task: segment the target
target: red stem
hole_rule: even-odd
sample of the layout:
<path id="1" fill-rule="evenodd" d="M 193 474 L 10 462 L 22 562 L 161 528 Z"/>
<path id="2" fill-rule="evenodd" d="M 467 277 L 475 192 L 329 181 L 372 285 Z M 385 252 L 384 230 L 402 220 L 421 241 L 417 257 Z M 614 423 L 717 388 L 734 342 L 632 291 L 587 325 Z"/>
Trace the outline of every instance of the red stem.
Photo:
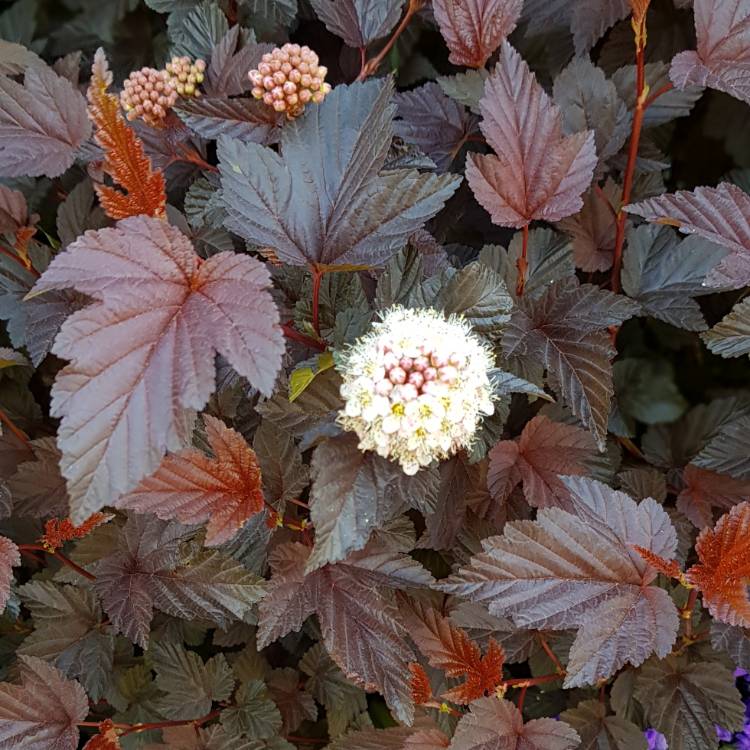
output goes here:
<path id="1" fill-rule="evenodd" d="M 296 330 L 290 321 L 282 325 L 282 331 L 286 337 L 303 345 L 321 352 L 326 350 L 326 344 L 323 342 Z"/>
<path id="2" fill-rule="evenodd" d="M 24 446 L 30 450 L 34 450 L 27 435 L 18 427 L 15 424 L 1 408 L 0 410 L 0 423 L 4 424 L 10 431 Z"/>
<path id="3" fill-rule="evenodd" d="M 528 687 L 558 680 L 564 676 L 564 672 L 545 675 L 537 677 L 525 678 L 515 678 L 504 681 L 503 685 L 507 687 L 514 687 L 521 688 Z"/>
<path id="4" fill-rule="evenodd" d="M 41 545 L 27 544 L 18 545 L 20 552 L 29 551 L 37 551 L 46 553 L 55 557 L 62 563 L 75 571 L 82 576 L 92 581 L 96 581 L 96 576 L 91 573 L 80 566 L 63 554 L 57 551 L 50 551 Z"/>
<path id="5" fill-rule="evenodd" d="M 386 44 L 376 56 L 364 63 L 358 76 L 357 81 L 363 81 L 375 72 L 394 45 L 399 37 L 406 28 L 414 15 L 420 10 L 424 3 L 424 0 L 409 0 L 409 4 L 405 13 L 400 23 Z"/>
<path id="6" fill-rule="evenodd" d="M 645 108 L 646 99 L 644 95 L 645 75 L 645 61 L 643 47 L 636 50 L 636 105 L 633 117 L 627 164 L 625 169 L 621 202 L 617 217 L 614 253 L 611 281 L 611 287 L 614 292 L 620 292 L 620 280 L 625 232 L 626 214 L 623 209 L 630 201 Z"/>
<path id="7" fill-rule="evenodd" d="M 528 688 L 528 686 L 523 686 L 519 694 L 517 705 L 518 710 L 522 713 L 523 711 L 524 702 Z"/>
<path id="8" fill-rule="evenodd" d="M 537 636 L 538 640 L 541 646 L 556 668 L 561 675 L 565 673 L 565 670 L 558 658 L 553 651 L 542 633 L 538 631 Z"/>
<path id="9" fill-rule="evenodd" d="M 527 224 L 522 229 L 522 253 L 517 262 L 517 269 L 518 271 L 516 289 L 516 293 L 518 297 L 523 296 L 526 280 L 526 275 L 528 268 L 527 258 L 529 234 L 529 225 Z"/>
<path id="10" fill-rule="evenodd" d="M 694 588 L 690 590 L 686 604 L 680 611 L 680 616 L 684 622 L 684 637 L 687 641 L 692 639 L 692 624 L 693 610 L 697 601 L 698 589 Z"/>
<path id="11" fill-rule="evenodd" d="M 674 88 L 673 83 L 669 82 L 658 89 L 647 98 L 644 104 L 644 110 L 648 108 L 653 102 L 661 96 Z"/>
<path id="12" fill-rule="evenodd" d="M 317 336 L 320 337 L 319 312 L 319 301 L 321 282 L 325 271 L 321 270 L 317 265 L 313 265 L 311 268 L 313 286 L 312 289 L 312 322 L 313 328 Z"/>

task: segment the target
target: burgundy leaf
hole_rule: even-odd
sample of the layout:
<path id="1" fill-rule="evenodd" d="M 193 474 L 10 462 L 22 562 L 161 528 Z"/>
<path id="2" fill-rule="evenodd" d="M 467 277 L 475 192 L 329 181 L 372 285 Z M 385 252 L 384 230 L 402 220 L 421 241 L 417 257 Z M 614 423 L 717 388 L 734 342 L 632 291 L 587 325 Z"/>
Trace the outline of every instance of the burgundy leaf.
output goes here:
<path id="1" fill-rule="evenodd" d="M 494 223 L 504 226 L 521 228 L 535 219 L 556 221 L 576 213 L 583 205 L 582 194 L 589 187 L 597 161 L 593 130 L 566 136 L 562 135 L 562 117 L 560 111 L 537 82 L 526 63 L 508 42 L 503 42 L 499 63 L 485 84 L 485 94 L 480 104 L 483 119 L 480 127 L 496 155 L 469 154 L 467 165 L 467 179 L 479 203 L 489 212 Z"/>
<path id="2" fill-rule="evenodd" d="M 184 554 L 179 547 L 188 535 L 189 529 L 176 523 L 159 521 L 152 516 L 131 514 L 118 539 L 117 548 L 96 563 L 94 588 L 101 598 L 104 609 L 116 630 L 144 648 L 148 645 L 151 621 L 156 609 L 186 620 L 206 619 L 225 629 L 235 620 L 242 619 L 263 594 L 259 579 L 246 570 L 240 563 L 217 552 L 198 551 L 191 555 Z"/>
<path id="3" fill-rule="evenodd" d="M 397 107 L 396 114 L 399 119 L 395 120 L 393 125 L 395 134 L 403 138 L 406 142 L 416 145 L 435 162 L 439 169 L 448 170 L 469 137 L 477 132 L 477 118 L 466 111 L 464 107 L 444 94 L 437 83 L 429 82 L 419 88 L 396 94 Z"/>
<path id="4" fill-rule="evenodd" d="M 561 221 L 557 226 L 571 236 L 576 266 L 586 272 L 605 271 L 612 267 L 616 233 L 616 214 L 614 208 L 620 198 L 621 188 L 609 177 L 600 191 L 592 187 L 584 196 L 580 212 Z"/>
<path id="5" fill-rule="evenodd" d="M 45 66 L 26 69 L 23 86 L 4 76 L 0 76 L 0 174 L 7 176 L 58 176 L 73 164 L 77 149 L 90 135 L 91 125 L 88 119 L 85 99 L 69 82 Z"/>
<path id="6" fill-rule="evenodd" d="M 367 690 L 379 690 L 402 721 L 410 722 L 413 716 L 410 692 L 408 664 L 414 660 L 414 654 L 406 641 L 406 630 L 400 621 L 397 608 L 390 594 L 381 587 L 394 565 L 403 566 L 399 559 L 409 557 L 387 552 L 375 567 L 365 559 L 354 565 L 349 561 L 323 567 L 305 575 L 310 548 L 296 543 L 277 546 L 271 557 L 273 574 L 267 593 L 259 608 L 258 646 L 262 648 L 291 631 L 299 630 L 307 616 L 317 614 L 326 648 L 350 680 Z M 373 564 L 378 562 L 376 558 L 369 558 Z"/>
<path id="7" fill-rule="evenodd" d="M 706 283 L 711 286 L 737 288 L 750 284 L 750 196 L 737 186 L 726 182 L 716 187 L 699 187 L 692 191 L 679 191 L 673 194 L 662 195 L 625 207 L 628 212 L 641 216 L 649 221 L 676 226 L 684 233 L 697 235 L 726 248 L 730 251 L 706 277 Z"/>
<path id="8" fill-rule="evenodd" d="M 688 464 L 684 469 L 682 475 L 684 485 L 677 498 L 677 507 L 699 530 L 714 524 L 713 507 L 727 510 L 744 501 L 750 500 L 750 482 Z"/>
<path id="9" fill-rule="evenodd" d="M 68 515 L 69 507 L 67 490 L 65 480 L 60 473 L 59 464 L 61 454 L 56 445 L 54 437 L 38 438 L 31 442 L 35 457 L 19 464 L 15 474 L 6 481 L 13 499 L 13 515 L 17 517 L 38 518 L 64 517 Z"/>
<path id="10" fill-rule="evenodd" d="M 488 59 L 501 43 L 515 28 L 522 9 L 523 0 L 433 0 L 433 10 L 443 36 L 450 50 L 449 61 L 456 65 L 462 65 L 474 68 L 483 68 Z"/>
<path id="11" fill-rule="evenodd" d="M 206 546 L 216 546 L 231 540 L 251 517 L 264 509 L 261 475 L 256 455 L 241 435 L 216 418 L 206 415 L 204 419 L 207 439 L 214 456 L 209 458 L 202 452 L 191 448 L 165 457 L 154 474 L 146 478 L 131 492 L 119 498 L 115 505 L 142 513 L 150 512 L 165 520 L 175 519 L 185 524 L 198 524 L 207 520 Z"/>
<path id="12" fill-rule="evenodd" d="M 509 616 L 517 627 L 558 630 L 575 628 L 579 630 L 570 652 L 565 687 L 582 686 L 611 675 L 626 663 L 638 666 L 654 652 L 662 658 L 672 649 L 678 626 L 677 610 L 666 591 L 651 585 L 657 573 L 633 548 L 635 544 L 667 559 L 675 556 L 676 534 L 666 513 L 652 498 L 637 504 L 627 496 L 593 480 L 571 477 L 564 479 L 570 493 L 573 513 L 556 508 L 539 509 L 536 522 L 523 521 L 507 523 L 503 534 L 483 541 L 484 552 L 474 557 L 469 566 L 437 586 L 442 590 L 486 603 L 492 615 Z"/>
<path id="13" fill-rule="evenodd" d="M 750 2 L 746 0 L 694 0 L 694 9 L 697 49 L 681 52 L 673 58 L 669 75 L 676 87 L 683 89 L 690 85 L 710 87 L 727 93 L 750 104 Z"/>
<path id="14" fill-rule="evenodd" d="M 28 210 L 26 200 L 23 194 L 17 190 L 13 190 L 3 185 L 0 185 L 0 234 L 10 233 L 15 234 L 16 231 L 26 225 L 28 221 Z"/>
<path id="15" fill-rule="evenodd" d="M 315 13 L 331 32 L 342 38 L 347 45 L 356 49 L 366 47 L 372 42 L 388 34 L 398 21 L 405 0 L 311 0 Z"/>
<path id="16" fill-rule="evenodd" d="M 480 698 L 471 705 L 469 713 L 464 715 L 459 721 L 449 750 L 573 750 L 579 747 L 580 739 L 577 733 L 565 722 L 548 718 L 535 719 L 525 723 L 521 713 L 512 702 L 494 697 Z"/>
<path id="17" fill-rule="evenodd" d="M 37 291 L 72 287 L 95 298 L 93 304 L 77 312 L 63 324 L 52 351 L 70 362 L 58 375 L 52 393 L 52 413 L 62 418 L 57 440 L 62 452 L 61 469 L 68 482 L 73 517 L 77 522 L 134 488 L 142 478 L 155 470 L 165 452 L 182 448 L 187 439 L 187 409 L 202 409 L 215 386 L 214 353 L 223 354 L 237 371 L 264 393 L 270 394 L 284 348 L 276 307 L 267 289 L 271 276 L 262 263 L 248 256 L 223 251 L 202 262 L 185 236 L 159 219 L 142 216 L 121 221 L 116 228 L 88 232 L 55 258 L 33 289 Z"/>
<path id="18" fill-rule="evenodd" d="M 501 441 L 489 452 L 488 486 L 495 500 L 504 504 L 517 484 L 522 481 L 526 500 L 534 508 L 557 506 L 566 509 L 570 508 L 569 491 L 558 475 L 583 475 L 589 472 L 588 466 L 596 456 L 596 446 L 590 433 L 575 426 L 554 422 L 545 416 L 540 415 L 535 417 L 526 424 L 518 441 Z"/>
<path id="19" fill-rule="evenodd" d="M 549 286 L 544 295 L 536 299 L 523 298 L 506 328 L 503 339 L 503 349 L 507 358 L 537 367 L 540 362 L 547 370 L 548 382 L 592 432 L 600 449 L 604 446 L 613 387 L 610 359 L 614 353 L 606 326 L 620 324 L 638 311 L 638 305 L 630 300 L 590 285 L 579 285 L 575 278 L 567 278 Z"/>
<path id="20" fill-rule="evenodd" d="M 4 748 L 22 748 L 26 750 L 77 750 L 79 737 L 78 723 L 84 721 L 89 711 L 89 703 L 85 692 L 78 682 L 67 680 L 59 670 L 41 659 L 29 656 L 19 656 L 20 684 L 0 683 L 0 745 Z"/>

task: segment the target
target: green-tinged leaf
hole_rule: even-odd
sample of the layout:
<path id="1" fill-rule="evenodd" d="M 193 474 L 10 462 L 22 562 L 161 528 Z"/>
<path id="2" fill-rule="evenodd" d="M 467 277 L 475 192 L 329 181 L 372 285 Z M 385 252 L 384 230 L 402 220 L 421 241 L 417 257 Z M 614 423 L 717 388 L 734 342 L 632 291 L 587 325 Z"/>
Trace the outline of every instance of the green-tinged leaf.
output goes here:
<path id="1" fill-rule="evenodd" d="M 691 662 L 687 655 L 671 655 L 661 660 L 652 659 L 641 668 L 635 680 L 634 696 L 643 707 L 647 723 L 666 736 L 670 750 L 705 750 L 716 746 L 715 724 L 731 731 L 740 731 L 744 722 L 744 707 L 730 670 L 719 662 Z"/>
<path id="2" fill-rule="evenodd" d="M 199 58 L 209 60 L 214 47 L 228 31 L 229 26 L 225 15 L 218 5 L 214 0 L 204 0 L 200 4 L 188 12 L 181 24 L 175 29 L 172 39 L 171 54 L 179 56 L 187 56 L 194 59 Z"/>
<path id="3" fill-rule="evenodd" d="M 626 719 L 613 715 L 608 715 L 606 704 L 596 700 L 589 700 L 580 702 L 575 708 L 564 711 L 561 715 L 561 719 L 569 724 L 579 735 L 581 739 L 580 750 L 647 750 L 647 743 L 644 734 L 639 727 Z"/>
<path id="4" fill-rule="evenodd" d="M 256 431 L 253 440 L 253 446 L 260 464 L 263 486 L 269 500 L 272 504 L 283 503 L 298 496 L 309 483 L 309 467 L 303 463 L 302 456 L 290 433 L 269 421 L 264 420 Z"/>
<path id="5" fill-rule="evenodd" d="M 372 42 L 387 35 L 399 20 L 404 0 L 379 0 L 375 2 L 368 0 L 310 0 L 318 17 L 332 33 L 342 38 L 347 45 L 356 49 L 366 47 Z"/>
<path id="6" fill-rule="evenodd" d="M 311 519 L 316 530 L 315 545 L 308 561 L 308 570 L 313 570 L 323 565 L 345 559 L 350 553 L 364 548 L 373 530 L 379 528 L 387 521 L 408 507 L 429 507 L 437 493 L 435 476 L 425 469 L 414 476 L 406 476 L 400 467 L 370 452 L 362 452 L 358 447 L 358 440 L 355 435 L 348 433 L 328 440 L 317 447 L 311 461 L 312 485 L 310 500 Z"/>
<path id="7" fill-rule="evenodd" d="M 35 629 L 22 643 L 17 653 L 41 658 L 52 663 L 67 676 L 76 678 L 83 684 L 93 701 L 101 698 L 110 682 L 113 662 L 114 639 L 106 625 L 102 625 L 103 615 L 96 597 L 92 591 L 67 585 L 60 586 L 48 581 L 32 581 L 17 590 L 21 600 L 32 613 Z"/>
<path id="8" fill-rule="evenodd" d="M 378 283 L 375 298 L 375 308 L 380 309 L 386 309 L 394 305 L 399 304 L 405 307 L 415 307 L 424 303 L 424 298 L 421 292 L 421 285 L 423 278 L 423 262 L 421 256 L 413 247 L 409 247 L 393 256 L 378 279 Z"/>
<path id="9" fill-rule="evenodd" d="M 702 468 L 729 475 L 737 479 L 746 480 L 750 479 L 750 416 L 742 416 L 738 418 L 727 422 L 694 459 L 693 463 Z"/>
<path id="10" fill-rule="evenodd" d="M 305 687 L 315 699 L 319 703 L 326 708 L 329 733 L 334 738 L 342 734 L 359 715 L 367 709 L 367 701 L 365 691 L 350 682 L 326 651 L 322 643 L 317 643 L 302 656 L 299 665 L 300 670 L 308 676 Z"/>
<path id="11" fill-rule="evenodd" d="M 296 367 L 290 375 L 289 382 L 289 401 L 295 401 L 301 394 L 312 382 L 317 375 L 322 372 L 333 367 L 334 363 L 333 355 L 329 350 L 315 356 L 310 365 L 302 364 Z"/>
<path id="12" fill-rule="evenodd" d="M 734 665 L 741 669 L 750 670 L 750 629 L 729 625 L 715 620 L 711 625 L 711 645 L 716 649 L 726 652 Z"/>
<path id="13" fill-rule="evenodd" d="M 509 320 L 513 301 L 501 276 L 486 265 L 478 262 L 474 262 L 451 275 L 440 289 L 437 304 L 442 306 L 446 314 L 459 314 L 466 318 L 473 328 L 486 335 L 498 335 Z"/>
<path id="14" fill-rule="evenodd" d="M 623 291 L 641 304 L 643 313 L 678 327 L 693 331 L 706 330 L 706 324 L 698 304 L 693 298 L 714 291 L 704 283 L 706 276 L 727 252 L 723 249 L 696 236 L 679 239 L 677 234 L 669 227 L 650 225 L 642 225 L 630 231 L 623 261 L 622 276 Z"/>
<path id="15" fill-rule="evenodd" d="M 524 296 L 539 296 L 553 282 L 573 275 L 574 270 L 571 244 L 564 235 L 547 228 L 535 228 L 530 231 L 527 252 L 528 265 Z M 515 297 L 517 274 L 517 262 L 522 253 L 522 234 L 516 232 L 507 250 L 497 245 L 486 245 L 479 254 L 479 261 L 496 271 L 504 280 L 509 293 Z"/>
<path id="16" fill-rule="evenodd" d="M 479 101 L 484 95 L 485 82 L 488 75 L 487 71 L 483 69 L 472 69 L 449 76 L 441 76 L 436 79 L 445 94 L 467 107 L 476 114 L 480 114 Z"/>
<path id="17" fill-rule="evenodd" d="M 262 740 L 270 738 L 278 734 L 282 725 L 282 719 L 279 710 L 271 699 L 264 683 L 258 680 L 251 680 L 243 684 L 237 691 L 234 705 L 222 711 L 220 717 L 221 723 L 231 735 L 245 734 L 250 740 Z"/>
<path id="18" fill-rule="evenodd" d="M 217 654 L 204 663 L 198 654 L 175 644 L 158 644 L 149 652 L 150 662 L 156 673 L 156 686 L 165 694 L 157 702 L 158 709 L 169 719 L 184 719 L 204 715 L 209 712 L 213 703 L 228 700 L 234 688 L 235 681 L 232 671 L 223 654 Z"/>
<path id="19" fill-rule="evenodd" d="M 616 361 L 613 365 L 615 389 L 619 409 L 623 415 L 647 424 L 654 424 L 675 422 L 684 412 L 689 405 L 678 389 L 671 364 L 666 360 L 650 358 L 628 358 Z"/>

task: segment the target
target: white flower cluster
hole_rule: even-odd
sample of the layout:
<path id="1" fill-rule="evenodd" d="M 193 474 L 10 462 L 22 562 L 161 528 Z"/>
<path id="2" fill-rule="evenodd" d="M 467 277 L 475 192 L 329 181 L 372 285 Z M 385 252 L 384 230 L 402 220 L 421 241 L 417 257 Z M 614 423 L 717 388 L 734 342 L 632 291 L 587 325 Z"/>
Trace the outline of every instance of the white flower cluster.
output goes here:
<path id="1" fill-rule="evenodd" d="M 411 310 L 396 306 L 388 310 L 368 334 L 359 339 L 343 356 L 341 393 L 346 405 L 339 417 L 339 424 L 358 435 L 360 450 L 375 450 L 381 456 L 398 461 L 406 474 L 412 475 L 435 460 L 445 458 L 470 445 L 483 416 L 492 414 L 494 410 L 488 372 L 493 366 L 492 352 L 472 331 L 471 326 L 462 318 L 455 316 L 446 319 L 443 314 L 432 309 Z"/>

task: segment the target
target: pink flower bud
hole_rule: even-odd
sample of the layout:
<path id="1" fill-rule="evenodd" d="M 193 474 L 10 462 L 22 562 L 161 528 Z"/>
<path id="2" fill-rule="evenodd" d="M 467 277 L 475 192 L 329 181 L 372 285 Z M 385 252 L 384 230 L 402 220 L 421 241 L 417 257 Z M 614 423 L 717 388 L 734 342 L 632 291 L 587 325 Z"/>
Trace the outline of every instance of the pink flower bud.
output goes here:
<path id="1" fill-rule="evenodd" d="M 303 75 L 308 74 L 309 76 L 310 71 L 310 67 L 308 63 L 303 61 L 297 66 L 300 71 Z"/>
<path id="2" fill-rule="evenodd" d="M 407 376 L 405 371 L 399 366 L 395 366 L 389 370 L 389 378 L 393 384 L 402 384 L 406 382 Z"/>
<path id="3" fill-rule="evenodd" d="M 281 67 L 281 72 L 283 72 L 287 77 L 289 74 L 293 69 L 292 65 L 288 62 L 284 62 Z"/>
<path id="4" fill-rule="evenodd" d="M 265 89 L 269 91 L 275 87 L 275 83 L 272 77 L 270 76 L 266 76 L 263 80 L 263 85 Z"/>
<path id="5" fill-rule="evenodd" d="M 269 63 L 272 59 L 272 55 L 269 53 L 264 53 L 261 58 L 263 63 Z"/>
<path id="6" fill-rule="evenodd" d="M 300 101 L 304 104 L 308 103 L 312 98 L 312 93 L 307 89 L 302 89 L 299 93 L 299 97 Z"/>
<path id="7" fill-rule="evenodd" d="M 299 101 L 299 97 L 298 97 L 297 93 L 287 94 L 286 99 L 287 102 L 290 106 L 297 105 Z"/>
<path id="8" fill-rule="evenodd" d="M 408 357 L 402 357 L 399 362 L 400 367 L 406 371 L 412 370 L 413 365 L 413 360 Z"/>
<path id="9" fill-rule="evenodd" d="M 273 59 L 270 64 L 271 68 L 271 70 L 275 72 L 280 71 L 281 66 L 281 62 L 277 59 Z"/>
<path id="10" fill-rule="evenodd" d="M 286 81 L 283 85 L 283 89 L 284 93 L 288 95 L 296 93 L 297 89 L 296 85 L 290 81 Z"/>
<path id="11" fill-rule="evenodd" d="M 321 91 L 316 91 L 316 92 L 312 94 L 312 101 L 315 103 L 320 103 L 324 100 L 325 96 L 323 92 Z"/>
<path id="12" fill-rule="evenodd" d="M 263 76 L 267 76 L 271 75 L 272 71 L 271 70 L 270 65 L 264 62 L 258 66 L 258 72 Z"/>
<path id="13" fill-rule="evenodd" d="M 273 98 L 276 100 L 281 100 L 284 98 L 284 94 L 283 89 L 279 86 L 273 89 L 271 93 L 272 93 Z"/>
<path id="14" fill-rule="evenodd" d="M 300 83 L 302 75 L 297 69 L 293 69 L 288 76 L 289 80 L 296 84 Z"/>
<path id="15" fill-rule="evenodd" d="M 444 355 L 440 353 L 433 353 L 431 357 L 431 362 L 434 368 L 439 368 L 448 365 L 448 358 Z"/>
<path id="16" fill-rule="evenodd" d="M 263 97 L 264 89 L 261 88 L 257 86 L 253 88 L 251 92 L 252 96 L 256 99 L 260 99 Z"/>
<path id="17" fill-rule="evenodd" d="M 274 110 L 278 112 L 283 112 L 286 110 L 287 106 L 285 101 L 281 100 L 276 100 L 273 104 Z"/>
<path id="18" fill-rule="evenodd" d="M 282 85 L 286 81 L 286 77 L 284 73 L 280 71 L 278 71 L 273 74 L 273 79 L 276 85 Z"/>
<path id="19" fill-rule="evenodd" d="M 274 102 L 274 100 L 272 94 L 268 91 L 266 91 L 263 95 L 263 99 L 264 103 L 270 106 L 273 106 Z"/>
<path id="20" fill-rule="evenodd" d="M 428 367 L 424 370 L 423 375 L 425 382 L 435 380 L 437 376 L 437 370 L 433 367 Z"/>
<path id="21" fill-rule="evenodd" d="M 413 369 L 420 372 L 424 371 L 427 367 L 431 366 L 428 358 L 422 355 L 420 355 L 413 360 Z"/>
<path id="22" fill-rule="evenodd" d="M 417 389 L 420 389 L 423 385 L 425 381 L 424 376 L 420 371 L 414 371 L 409 374 L 408 381 L 410 383 Z"/>

